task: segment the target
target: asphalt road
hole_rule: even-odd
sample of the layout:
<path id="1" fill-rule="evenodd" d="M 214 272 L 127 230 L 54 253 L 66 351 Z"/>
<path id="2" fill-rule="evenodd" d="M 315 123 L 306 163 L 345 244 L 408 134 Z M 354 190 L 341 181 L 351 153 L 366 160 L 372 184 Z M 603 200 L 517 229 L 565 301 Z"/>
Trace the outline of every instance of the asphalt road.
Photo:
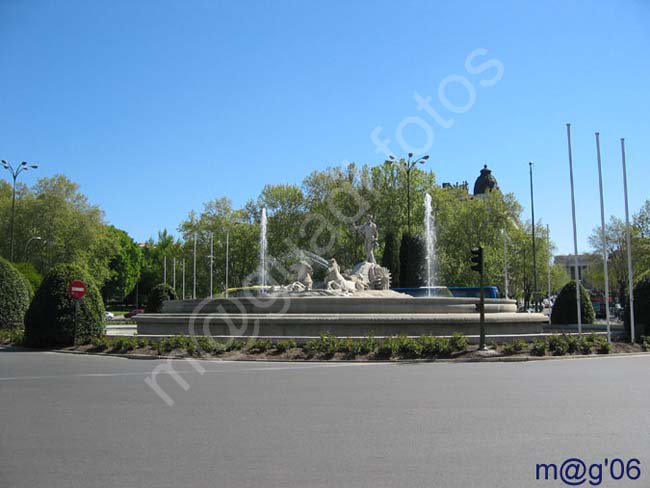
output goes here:
<path id="1" fill-rule="evenodd" d="M 173 403 L 170 407 L 145 381 L 156 367 L 167 362 L 0 350 L 0 487 L 370 487 L 509 487 L 564 486 L 561 481 L 536 481 L 536 463 L 562 463 L 566 458 L 580 457 L 589 465 L 607 460 L 639 458 L 641 476 L 637 481 L 612 481 L 606 468 L 599 486 L 650 486 L 650 356 L 515 363 L 451 364 L 303 364 L 200 362 L 203 373 L 184 360 L 171 363 L 178 377 L 163 372 L 156 378 L 161 389 Z"/>

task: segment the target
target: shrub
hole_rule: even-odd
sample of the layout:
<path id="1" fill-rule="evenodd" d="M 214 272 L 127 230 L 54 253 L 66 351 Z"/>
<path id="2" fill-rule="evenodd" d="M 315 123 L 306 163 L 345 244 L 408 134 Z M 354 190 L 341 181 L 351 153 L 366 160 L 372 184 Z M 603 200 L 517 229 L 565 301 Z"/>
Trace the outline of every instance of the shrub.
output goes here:
<path id="1" fill-rule="evenodd" d="M 551 315 L 551 324 L 577 324 L 576 291 L 576 281 L 571 281 L 564 286 L 560 292 L 554 303 Z M 586 289 L 580 284 L 581 319 L 583 324 L 589 324 L 593 323 L 595 316 L 594 309 Z"/>
<path id="2" fill-rule="evenodd" d="M 569 350 L 569 346 L 565 335 L 555 335 L 548 338 L 548 348 L 554 355 L 558 356 L 567 354 Z"/>
<path id="3" fill-rule="evenodd" d="M 61 264 L 53 267 L 51 271 L 46 275 L 41 285 L 38 289 L 25 317 L 25 337 L 27 345 L 34 347 L 45 347 L 59 345 L 71 345 L 75 342 L 82 343 L 104 334 L 104 305 L 100 294 L 89 274 L 83 268 L 73 264 Z M 74 280 L 83 280 L 87 285 L 87 293 L 82 299 L 76 300 L 69 296 L 69 284 Z M 77 324 L 75 332 L 75 310 L 78 304 Z"/>
<path id="4" fill-rule="evenodd" d="M 244 348 L 245 344 L 242 340 L 235 339 L 231 340 L 230 340 L 224 344 L 224 350 L 228 352 L 240 350 Z"/>
<path id="5" fill-rule="evenodd" d="M 392 344 L 390 338 L 386 338 L 377 346 L 376 357 L 382 359 L 389 359 L 392 355 Z"/>
<path id="6" fill-rule="evenodd" d="M 297 346 L 296 342 L 292 339 L 287 339 L 289 340 L 282 340 L 278 342 L 274 345 L 275 350 L 279 353 L 283 353 L 289 350 L 297 347 Z"/>
<path id="7" fill-rule="evenodd" d="M 124 353 L 128 352 L 134 349 L 138 346 L 137 340 L 133 337 L 117 337 L 112 342 L 112 350 L 117 352 Z"/>
<path id="8" fill-rule="evenodd" d="M 538 339 L 534 341 L 532 346 L 531 353 L 532 354 L 536 356 L 545 356 L 547 347 L 547 342 L 543 339 Z"/>
<path id="9" fill-rule="evenodd" d="M 527 349 L 527 342 L 522 339 L 517 339 L 507 343 L 503 345 L 503 350 L 505 354 L 514 354 L 519 353 Z"/>
<path id="10" fill-rule="evenodd" d="M 330 334 L 324 333 L 317 339 L 311 339 L 304 344 L 303 350 L 310 354 L 317 354 L 326 357 L 332 357 L 339 349 L 339 340 L 337 337 Z"/>
<path id="11" fill-rule="evenodd" d="M 450 339 L 450 345 L 453 351 L 458 352 L 462 352 L 466 350 L 468 346 L 468 342 L 467 338 L 464 334 L 456 332 L 458 333 L 454 333 Z"/>
<path id="12" fill-rule="evenodd" d="M 635 284 L 633 291 L 634 295 L 635 334 L 635 340 L 640 340 L 641 336 L 650 336 L 650 276 L 646 276 Z M 625 330 L 630 335 L 630 319 L 629 300 L 626 300 L 626 305 L 624 315 Z"/>
<path id="13" fill-rule="evenodd" d="M 249 341 L 245 347 L 246 351 L 253 354 L 257 353 L 261 353 L 265 352 L 273 347 L 273 343 L 269 340 L 251 339 L 253 340 Z"/>
<path id="14" fill-rule="evenodd" d="M 448 356 L 455 350 L 450 339 L 443 337 L 421 336 L 419 340 L 421 347 L 421 355 L 425 357 L 443 357 Z"/>
<path id="15" fill-rule="evenodd" d="M 598 353 L 601 354 L 608 354 L 611 352 L 612 348 L 612 344 L 608 342 L 604 341 L 606 342 L 601 343 L 598 348 Z"/>
<path id="16" fill-rule="evenodd" d="M 641 339 L 641 345 L 643 350 L 646 351 L 650 351 L 650 336 L 643 336 Z"/>
<path id="17" fill-rule="evenodd" d="M 23 326 L 25 315 L 29 307 L 31 294 L 29 285 L 21 273 L 10 264 L 7 260 L 0 258 L 0 328 L 14 328 Z"/>
<path id="18" fill-rule="evenodd" d="M 15 263 L 14 266 L 28 282 L 32 291 L 32 295 L 38 288 L 42 282 L 43 278 L 42 276 L 31 263 L 24 262 L 22 263 Z"/>
<path id="19" fill-rule="evenodd" d="M 152 288 L 148 295 L 145 310 L 146 313 L 160 313 L 162 310 L 163 303 L 168 300 L 175 300 L 177 297 L 175 290 L 169 285 L 162 283 Z"/>
<path id="20" fill-rule="evenodd" d="M 24 333 L 22 329 L 16 328 L 10 329 L 0 329 L 0 344 L 8 344 L 16 346 L 21 346 L 24 342 Z"/>
<path id="21" fill-rule="evenodd" d="M 392 346 L 392 351 L 393 355 L 403 359 L 412 359 L 420 357 L 422 353 L 422 346 L 418 340 L 404 336 L 400 336 L 396 338 L 395 337 Z"/>

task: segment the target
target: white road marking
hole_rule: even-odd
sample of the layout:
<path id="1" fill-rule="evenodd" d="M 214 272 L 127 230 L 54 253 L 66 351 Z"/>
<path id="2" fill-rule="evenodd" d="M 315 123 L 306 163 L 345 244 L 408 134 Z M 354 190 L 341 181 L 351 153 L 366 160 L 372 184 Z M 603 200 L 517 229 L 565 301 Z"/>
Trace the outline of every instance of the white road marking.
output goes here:
<path id="1" fill-rule="evenodd" d="M 271 367 L 250 367 L 231 369 L 206 369 L 204 373 L 230 373 L 276 371 L 286 371 L 325 368 L 374 366 L 391 365 L 388 363 L 347 363 L 331 364 L 319 363 L 317 364 L 304 365 L 300 364 Z M 144 371 L 140 372 L 102 373 L 81 373 L 57 375 L 20 376 L 8 377 L 0 377 L 0 381 L 41 380 L 47 379 L 84 378 L 93 378 L 131 376 L 147 376 L 151 375 L 151 371 Z M 202 363 L 217 364 L 228 364 L 249 365 L 252 363 L 246 363 L 239 361 L 201 361 Z M 179 374 L 198 374 L 195 369 L 180 370 L 175 368 L 173 369 Z M 273 364 L 270 361 L 263 364 Z M 175 360 L 173 364 L 178 364 Z M 182 362 L 177 362 L 182 365 Z"/>

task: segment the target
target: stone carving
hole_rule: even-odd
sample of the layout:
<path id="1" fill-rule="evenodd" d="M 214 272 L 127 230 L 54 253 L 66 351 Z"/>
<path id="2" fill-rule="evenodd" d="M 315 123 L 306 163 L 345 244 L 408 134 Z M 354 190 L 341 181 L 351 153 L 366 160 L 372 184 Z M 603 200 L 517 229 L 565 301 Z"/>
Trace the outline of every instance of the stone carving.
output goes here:
<path id="1" fill-rule="evenodd" d="M 327 274 L 325 280 L 326 289 L 331 290 L 340 290 L 353 293 L 358 290 L 363 290 L 368 288 L 364 283 L 355 279 L 348 279 L 341 274 L 339 266 L 335 258 L 331 258 L 329 261 L 329 265 Z"/>
<path id="2" fill-rule="evenodd" d="M 480 172 L 480 175 L 475 182 L 473 194 L 476 195 L 480 195 L 493 190 L 498 190 L 498 184 L 496 178 L 491 174 L 491 170 L 485 164 L 483 168 Z"/>
<path id="3" fill-rule="evenodd" d="M 354 226 L 355 230 L 363 235 L 364 239 L 364 246 L 366 254 L 366 261 L 372 263 L 376 263 L 374 255 L 374 250 L 378 245 L 378 230 L 376 225 L 373 220 L 371 215 L 368 215 L 366 224 L 358 226 Z"/>
<path id="4" fill-rule="evenodd" d="M 291 266 L 291 270 L 297 273 L 296 280 L 287 288 L 291 291 L 309 291 L 312 289 L 313 281 L 311 275 L 313 273 L 313 269 L 311 265 L 305 261 L 301 260 Z"/>

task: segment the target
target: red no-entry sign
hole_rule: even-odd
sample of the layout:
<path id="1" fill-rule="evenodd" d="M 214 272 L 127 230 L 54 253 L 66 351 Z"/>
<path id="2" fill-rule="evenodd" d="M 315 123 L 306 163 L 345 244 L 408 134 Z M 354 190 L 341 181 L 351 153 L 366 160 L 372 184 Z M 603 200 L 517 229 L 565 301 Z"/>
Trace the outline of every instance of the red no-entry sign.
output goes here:
<path id="1" fill-rule="evenodd" d="M 74 280 L 76 281 L 71 282 L 69 288 L 69 292 L 72 298 L 79 299 L 83 298 L 87 291 L 87 286 L 85 282 L 78 280 Z"/>

